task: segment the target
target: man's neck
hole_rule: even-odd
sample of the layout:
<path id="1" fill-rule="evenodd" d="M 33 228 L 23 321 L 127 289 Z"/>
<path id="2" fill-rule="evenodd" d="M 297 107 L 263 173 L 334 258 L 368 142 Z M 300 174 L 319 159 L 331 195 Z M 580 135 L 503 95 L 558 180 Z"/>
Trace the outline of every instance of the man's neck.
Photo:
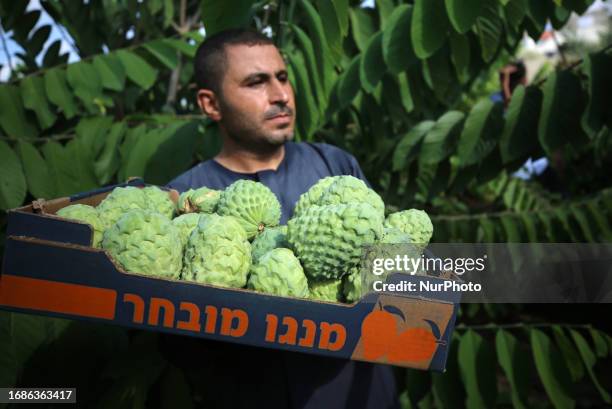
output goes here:
<path id="1" fill-rule="evenodd" d="M 256 152 L 241 147 L 225 140 L 222 148 L 220 152 L 214 159 L 219 164 L 232 171 L 240 173 L 253 173 L 265 170 L 276 170 L 284 158 L 285 153 L 285 149 L 284 145 L 280 145 L 276 148 L 268 152 Z"/>

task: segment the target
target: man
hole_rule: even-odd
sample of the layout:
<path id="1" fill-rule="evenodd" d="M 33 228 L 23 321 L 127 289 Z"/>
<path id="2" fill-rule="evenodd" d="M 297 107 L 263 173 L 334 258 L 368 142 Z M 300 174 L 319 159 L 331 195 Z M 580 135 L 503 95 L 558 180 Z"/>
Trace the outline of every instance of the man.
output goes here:
<path id="1" fill-rule="evenodd" d="M 321 178 L 332 175 L 352 175 L 366 180 L 354 157 L 340 149 L 326 144 L 292 143 L 295 121 L 295 99 L 283 58 L 270 39 L 260 34 L 244 30 L 229 30 L 210 37 L 199 47 L 195 60 L 195 75 L 198 86 L 197 99 L 202 112 L 218 124 L 223 140 L 223 147 L 215 158 L 199 164 L 170 182 L 169 187 L 182 191 L 203 186 L 221 190 L 240 178 L 254 180 L 267 185 L 277 196 L 282 204 L 282 224 L 291 217 L 295 203 L 302 194 Z M 164 350 L 171 362 L 186 369 L 192 382 L 202 388 L 202 407 L 297 408 L 387 408 L 398 407 L 394 376 L 390 367 L 363 363 L 186 338 L 165 336 L 162 341 Z"/>

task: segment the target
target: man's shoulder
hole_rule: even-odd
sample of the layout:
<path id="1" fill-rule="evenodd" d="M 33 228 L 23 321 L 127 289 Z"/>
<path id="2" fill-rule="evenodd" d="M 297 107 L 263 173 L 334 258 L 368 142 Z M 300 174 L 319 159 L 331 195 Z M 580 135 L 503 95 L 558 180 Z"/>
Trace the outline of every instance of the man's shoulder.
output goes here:
<path id="1" fill-rule="evenodd" d="M 367 182 L 367 180 L 361 169 L 357 160 L 353 155 L 339 147 L 325 143 L 319 142 L 315 143 L 311 142 L 300 142 L 289 145 L 294 150 L 293 157 L 300 157 L 300 165 L 307 164 L 308 168 L 312 169 L 317 172 L 322 177 L 327 176 L 350 175 L 357 177 Z"/>

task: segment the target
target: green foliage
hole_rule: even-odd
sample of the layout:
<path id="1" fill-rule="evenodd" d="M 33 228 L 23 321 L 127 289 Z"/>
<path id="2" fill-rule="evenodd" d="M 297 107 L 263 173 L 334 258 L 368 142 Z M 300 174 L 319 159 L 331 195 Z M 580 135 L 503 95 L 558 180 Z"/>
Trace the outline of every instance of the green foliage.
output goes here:
<path id="1" fill-rule="evenodd" d="M 56 25 L 67 32 L 81 61 L 70 63 L 57 40 L 37 59 L 51 27 L 40 23 L 40 10 L 26 11 L 27 2 L 0 0 L 2 31 L 20 46 L 20 66 L 13 64 L 10 81 L 0 84 L 0 210 L 7 210 L 36 198 L 58 198 L 142 175 L 148 183 L 164 184 L 197 162 L 215 156 L 220 146 L 219 128 L 199 115 L 193 96 L 192 63 L 202 27 L 208 35 L 227 27 L 267 28 L 285 56 L 297 99 L 297 140 L 333 143 L 355 155 L 373 187 L 387 202 L 387 213 L 413 207 L 426 208 L 434 225 L 433 241 L 440 242 L 608 242 L 612 241 L 612 193 L 606 176 L 612 164 L 611 57 L 609 49 L 588 54 L 581 65 L 542 72 L 541 81 L 516 89 L 507 107 L 492 103 L 488 94 L 497 89 L 497 70 L 511 58 L 524 31 L 537 41 L 548 20 L 556 27 L 563 25 L 572 11 L 582 15 L 593 0 L 507 0 L 484 2 L 451 0 L 377 1 L 374 10 L 346 0 L 245 1 L 241 0 L 96 2 L 47 1 L 40 3 Z M 539 327 L 459 327 L 452 342 L 446 374 L 409 371 L 402 399 L 410 407 L 551 407 L 580 406 L 582 396 L 567 383 L 589 384 L 600 401 L 610 404 L 610 387 L 600 375 L 602 365 L 610 365 L 611 337 L 597 329 L 559 325 Z M 192 390 L 181 369 L 168 364 L 158 351 L 157 336 L 17 314 L 0 313 L 0 384 L 29 386 L 57 379 L 58 386 L 79 385 L 80 398 L 99 407 L 145 406 L 153 389 L 161 392 L 160 406 L 190 406 Z M 518 179 L 511 176 L 527 158 L 548 157 L 553 178 Z M 38 374 L 32 369 L 67 356 L 71 347 L 81 359 L 70 368 Z M 85 373 L 101 381 L 99 389 L 87 384 Z M 465 311 L 459 321 L 468 323 L 475 317 Z M 5 230 L 5 216 L 0 214 L 0 229 Z"/>

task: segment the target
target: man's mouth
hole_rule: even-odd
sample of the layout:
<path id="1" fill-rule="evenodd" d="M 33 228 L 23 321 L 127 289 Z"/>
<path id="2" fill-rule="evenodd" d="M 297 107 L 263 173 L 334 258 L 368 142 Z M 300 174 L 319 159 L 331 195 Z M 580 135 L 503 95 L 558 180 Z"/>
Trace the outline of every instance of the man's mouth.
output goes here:
<path id="1" fill-rule="evenodd" d="M 287 120 L 289 119 L 291 115 L 289 114 L 281 114 L 270 117 L 269 116 L 268 120 L 279 120 L 279 121 L 283 120 Z"/>

